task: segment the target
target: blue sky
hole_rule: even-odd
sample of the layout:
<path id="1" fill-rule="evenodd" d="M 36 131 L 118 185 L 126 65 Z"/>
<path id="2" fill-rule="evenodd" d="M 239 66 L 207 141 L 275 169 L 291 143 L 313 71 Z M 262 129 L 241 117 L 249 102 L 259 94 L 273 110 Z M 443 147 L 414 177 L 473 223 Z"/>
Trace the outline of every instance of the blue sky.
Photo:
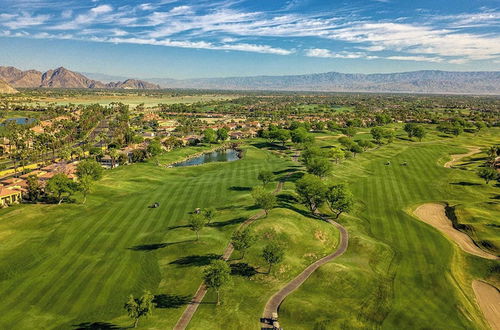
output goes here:
<path id="1" fill-rule="evenodd" d="M 293 74 L 333 71 L 363 73 L 407 71 L 425 69 L 458 70 L 498 70 L 500 66 L 500 0 L 494 0 L 271 0 L 208 0 L 188 1 L 163 0 L 118 1 L 111 0 L 0 0 L 0 65 L 11 65 L 24 69 L 33 68 L 41 70 L 62 66 L 76 71 L 145 78 L 155 77 L 176 78 Z"/>

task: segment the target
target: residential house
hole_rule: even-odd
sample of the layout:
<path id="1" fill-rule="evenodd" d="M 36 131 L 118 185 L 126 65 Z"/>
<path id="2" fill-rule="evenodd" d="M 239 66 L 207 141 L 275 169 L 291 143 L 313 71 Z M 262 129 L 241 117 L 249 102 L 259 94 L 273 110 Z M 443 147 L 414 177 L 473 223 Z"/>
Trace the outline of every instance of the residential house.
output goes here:
<path id="1" fill-rule="evenodd" d="M 19 190 L 14 188 L 4 187 L 0 187 L 0 207 L 5 207 L 16 203 L 20 203 L 22 200 L 22 192 Z"/>

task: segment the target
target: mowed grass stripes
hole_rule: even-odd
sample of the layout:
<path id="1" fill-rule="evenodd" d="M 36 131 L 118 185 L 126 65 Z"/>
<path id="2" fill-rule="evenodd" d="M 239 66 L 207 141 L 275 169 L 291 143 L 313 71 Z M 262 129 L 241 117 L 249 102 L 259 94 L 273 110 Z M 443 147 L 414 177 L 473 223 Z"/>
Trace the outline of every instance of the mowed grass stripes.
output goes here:
<path id="1" fill-rule="evenodd" d="M 280 170 L 287 166 L 286 162 L 257 149 L 249 147 L 244 159 L 230 163 L 208 164 L 196 167 L 167 169 L 149 164 L 142 164 L 124 167 L 108 172 L 85 204 L 51 205 L 25 205 L 0 212 L 0 229 L 6 233 L 6 244 L 0 247 L 0 294 L 2 301 L 0 324 L 1 329 L 72 328 L 84 322 L 113 322 L 123 326 L 129 325 L 122 305 L 129 294 L 140 294 L 145 288 L 156 294 L 165 293 L 191 296 L 200 282 L 202 266 L 177 262 L 183 258 L 221 253 L 238 222 L 233 220 L 248 216 L 252 211 L 247 209 L 252 203 L 248 190 L 235 188 L 250 188 L 258 183 L 256 177 L 261 169 Z M 212 206 L 219 209 L 216 225 L 203 229 L 199 243 L 194 241 L 194 234 L 185 226 L 190 212 L 198 207 L 202 208 Z M 171 327 L 181 311 L 175 309 L 160 311 L 147 321 L 150 326 Z M 17 251 L 38 251 L 36 261 L 19 264 Z M 160 201 L 160 209 L 149 209 L 148 205 Z M 8 272 L 10 262 L 17 267 L 15 272 Z M 32 239 L 25 232 L 37 232 L 37 237 Z M 164 244 L 164 247 L 155 249 L 153 244 Z"/>
<path id="2" fill-rule="evenodd" d="M 470 298 L 464 298 L 464 293 L 471 295 L 470 288 L 458 288 L 457 283 L 468 276 L 465 264 L 453 266 L 459 259 L 453 253 L 461 253 L 437 231 L 411 216 L 411 212 L 417 205 L 432 201 L 465 200 L 471 199 L 457 189 L 451 193 L 449 187 L 450 170 L 443 168 L 439 161 L 446 158 L 460 140 L 446 140 L 437 142 L 411 143 L 398 142 L 361 155 L 336 167 L 332 180 L 348 182 L 358 202 L 355 212 L 340 219 L 350 232 L 349 250 L 342 257 L 317 272 L 282 304 L 280 311 L 281 322 L 285 328 L 302 329 L 371 328 L 398 329 L 481 329 L 485 327 L 481 314 Z"/>

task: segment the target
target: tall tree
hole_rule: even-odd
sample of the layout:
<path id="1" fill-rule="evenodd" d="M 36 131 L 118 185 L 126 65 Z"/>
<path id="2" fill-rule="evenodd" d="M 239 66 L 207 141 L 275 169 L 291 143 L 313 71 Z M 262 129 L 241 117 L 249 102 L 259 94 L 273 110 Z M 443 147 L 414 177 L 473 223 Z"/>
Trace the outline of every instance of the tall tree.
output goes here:
<path id="1" fill-rule="evenodd" d="M 221 128 L 219 128 L 216 133 L 217 137 L 217 140 L 222 141 L 226 141 L 229 137 L 228 131 L 227 128 L 223 127 Z"/>
<path id="2" fill-rule="evenodd" d="M 214 217 L 215 217 L 216 213 L 216 212 L 215 208 L 211 207 L 208 207 L 203 210 L 202 214 L 207 223 L 210 224 Z"/>
<path id="3" fill-rule="evenodd" d="M 483 167 L 485 168 L 481 168 L 478 172 L 478 176 L 483 179 L 484 179 L 486 184 L 487 184 L 491 181 L 496 180 L 499 178 L 499 174 L 496 170 L 496 169 L 489 167 Z"/>
<path id="4" fill-rule="evenodd" d="M 345 158 L 345 155 L 344 151 L 339 148 L 332 148 L 331 153 L 332 158 L 334 159 L 336 163 L 338 163 L 343 159 Z"/>
<path id="5" fill-rule="evenodd" d="M 266 217 L 267 217 L 269 212 L 276 204 L 276 197 L 272 192 L 268 192 L 266 191 L 261 187 L 257 187 L 253 189 L 252 193 L 255 203 L 256 206 L 263 209 L 265 213 Z"/>
<path id="6" fill-rule="evenodd" d="M 94 180 L 98 180 L 102 178 L 103 173 L 103 169 L 101 165 L 96 161 L 92 159 L 88 159 L 88 160 L 81 161 L 77 166 L 76 173 L 78 178 L 81 178 L 85 176 L 89 176 Z"/>
<path id="7" fill-rule="evenodd" d="M 271 171 L 267 170 L 264 170 L 260 171 L 257 178 L 258 178 L 258 180 L 262 181 L 263 186 L 265 186 L 270 182 L 271 182 L 273 178 L 273 174 Z"/>
<path id="8" fill-rule="evenodd" d="M 315 158 L 311 158 L 307 163 L 306 166 L 308 173 L 316 175 L 320 177 L 324 177 L 328 175 L 332 170 L 332 163 L 328 159 L 321 157 L 313 157 Z"/>
<path id="9" fill-rule="evenodd" d="M 343 212 L 350 212 L 354 203 L 352 195 L 345 185 L 339 184 L 335 184 L 337 185 L 332 185 L 328 187 L 326 194 L 326 200 L 329 207 L 336 215 L 336 220 Z"/>
<path id="10" fill-rule="evenodd" d="M 203 142 L 206 143 L 215 143 L 217 138 L 216 132 L 212 129 L 210 128 L 208 128 L 203 131 Z"/>
<path id="11" fill-rule="evenodd" d="M 246 229 L 235 231 L 233 234 L 231 238 L 231 243 L 235 250 L 240 252 L 241 254 L 241 259 L 243 259 L 245 255 L 246 250 L 252 246 L 255 241 L 255 237 L 251 232 L 249 228 L 244 228 Z"/>
<path id="12" fill-rule="evenodd" d="M 273 265 L 281 263 L 283 261 L 285 252 L 282 246 L 275 241 L 272 241 L 266 245 L 263 250 L 262 255 L 263 259 L 269 264 L 268 274 L 270 273 Z"/>
<path id="13" fill-rule="evenodd" d="M 204 270 L 204 274 L 203 276 L 204 282 L 207 287 L 215 290 L 217 295 L 217 305 L 220 305 L 220 290 L 223 286 L 227 285 L 230 281 L 230 275 L 231 271 L 229 266 L 224 260 L 215 260 Z"/>
<path id="14" fill-rule="evenodd" d="M 317 208 L 323 204 L 325 200 L 326 188 L 322 181 L 319 177 L 313 175 L 307 174 L 300 179 L 296 181 L 296 191 L 299 196 L 300 201 L 308 207 L 312 213 L 316 212 Z"/>
<path id="15" fill-rule="evenodd" d="M 420 125 L 416 125 L 413 131 L 413 135 L 421 141 L 426 135 L 426 131 L 424 127 Z"/>
<path id="16" fill-rule="evenodd" d="M 407 134 L 410 139 L 414 136 L 415 130 L 415 128 L 418 126 L 414 123 L 406 123 L 403 128 Z"/>
<path id="17" fill-rule="evenodd" d="M 387 130 L 381 127 L 373 127 L 370 132 L 373 138 L 377 144 L 382 144 L 382 139 L 386 137 L 388 133 L 387 134 Z"/>
<path id="18" fill-rule="evenodd" d="M 48 180 L 45 188 L 48 193 L 52 194 L 52 196 L 58 200 L 58 204 L 61 204 L 64 198 L 69 198 L 78 188 L 76 183 L 72 180 L 62 173 L 58 173 Z"/>
<path id="19" fill-rule="evenodd" d="M 85 204 L 87 197 L 87 196 L 90 192 L 94 184 L 94 181 L 90 175 L 86 175 L 80 178 L 79 179 L 79 185 L 78 183 L 79 189 L 82 193 L 84 198 L 82 204 Z"/>
<path id="20" fill-rule="evenodd" d="M 196 233 L 197 240 L 199 240 L 199 233 L 203 228 L 205 225 L 205 221 L 204 217 L 200 214 L 198 214 L 194 213 L 193 215 L 192 213 L 189 219 L 189 223 L 190 229 Z"/>
<path id="21" fill-rule="evenodd" d="M 41 195 L 42 191 L 41 185 L 37 176 L 35 175 L 29 175 L 27 178 L 27 188 L 28 198 L 31 202 L 35 202 L 38 201 Z"/>
<path id="22" fill-rule="evenodd" d="M 134 328 L 136 328 L 138 324 L 140 318 L 148 316 L 152 314 L 154 307 L 154 302 L 153 304 L 154 296 L 148 291 L 144 291 L 144 294 L 140 298 L 136 298 L 132 295 L 130 295 L 128 300 L 123 307 L 127 310 L 128 316 L 134 320 Z"/>

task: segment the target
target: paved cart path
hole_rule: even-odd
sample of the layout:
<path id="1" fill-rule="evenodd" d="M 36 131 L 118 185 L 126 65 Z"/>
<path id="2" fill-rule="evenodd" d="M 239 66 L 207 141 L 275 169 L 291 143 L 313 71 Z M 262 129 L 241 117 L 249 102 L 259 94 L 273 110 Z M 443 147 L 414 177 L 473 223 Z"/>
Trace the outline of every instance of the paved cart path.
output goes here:
<path id="1" fill-rule="evenodd" d="M 187 327 L 198 307 L 202 301 L 207 292 L 207 287 L 202 283 L 197 290 L 193 298 L 179 319 L 177 323 L 174 328 L 174 330 L 183 330 Z M 251 223 L 265 215 L 265 211 L 262 211 L 257 213 L 249 218 L 239 226 L 237 230 L 243 229 L 244 228 L 251 224 Z M 225 249 L 221 259 L 227 261 L 230 257 L 234 250 L 234 248 L 230 242 Z M 284 181 L 279 181 L 274 192 L 275 194 L 279 193 L 283 189 Z"/>
<path id="2" fill-rule="evenodd" d="M 280 305 L 288 295 L 301 286 L 311 275 L 316 269 L 325 264 L 342 255 L 347 250 L 348 244 L 348 232 L 341 224 L 329 219 L 325 220 L 336 227 L 340 233 L 340 243 L 335 251 L 328 255 L 318 260 L 309 266 L 301 273 L 288 283 L 279 291 L 270 298 L 266 304 L 262 317 L 262 329 L 269 328 L 269 324 L 264 321 L 271 319 L 273 313 L 277 313 Z"/>

